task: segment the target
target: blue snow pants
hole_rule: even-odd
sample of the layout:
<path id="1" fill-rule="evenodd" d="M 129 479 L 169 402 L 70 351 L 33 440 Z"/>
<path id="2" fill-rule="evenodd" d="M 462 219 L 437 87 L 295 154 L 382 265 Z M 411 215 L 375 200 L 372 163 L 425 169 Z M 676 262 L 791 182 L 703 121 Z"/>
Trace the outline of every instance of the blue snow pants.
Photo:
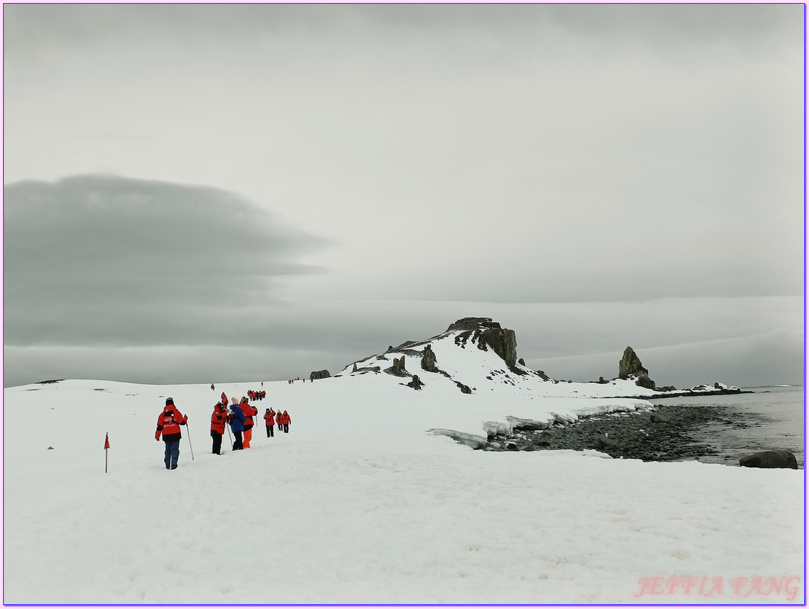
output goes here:
<path id="1" fill-rule="evenodd" d="M 165 446 L 165 451 L 164 460 L 166 469 L 176 469 L 178 463 L 180 439 L 175 440 L 164 440 Z"/>

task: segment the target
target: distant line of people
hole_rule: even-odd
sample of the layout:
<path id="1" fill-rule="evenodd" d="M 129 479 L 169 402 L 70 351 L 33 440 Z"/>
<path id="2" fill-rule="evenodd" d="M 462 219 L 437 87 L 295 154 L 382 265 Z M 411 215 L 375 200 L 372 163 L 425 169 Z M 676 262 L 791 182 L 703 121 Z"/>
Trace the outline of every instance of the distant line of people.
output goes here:
<path id="1" fill-rule="evenodd" d="M 232 450 L 242 450 L 251 446 L 252 432 L 255 423 L 253 417 L 258 415 L 258 409 L 249 404 L 248 397 L 242 397 L 239 402 L 234 396 L 228 412 L 228 398 L 223 391 L 220 401 L 215 404 L 211 419 L 210 434 L 212 438 L 212 454 L 221 455 L 222 439 L 226 431 L 225 426 L 229 424 L 234 437 Z M 165 406 L 158 418 L 155 436 L 156 442 L 162 438 L 165 444 L 164 461 L 166 469 L 174 470 L 178 467 L 180 441 L 182 436 L 180 426 L 187 425 L 188 417 L 179 412 L 172 397 L 166 399 Z M 271 408 L 267 408 L 264 414 L 267 437 L 274 437 L 274 425 L 277 424 L 279 432 L 288 433 L 291 419 L 287 411 L 277 412 Z M 263 391 L 253 393 L 262 396 L 254 398 L 260 400 L 267 394 Z"/>

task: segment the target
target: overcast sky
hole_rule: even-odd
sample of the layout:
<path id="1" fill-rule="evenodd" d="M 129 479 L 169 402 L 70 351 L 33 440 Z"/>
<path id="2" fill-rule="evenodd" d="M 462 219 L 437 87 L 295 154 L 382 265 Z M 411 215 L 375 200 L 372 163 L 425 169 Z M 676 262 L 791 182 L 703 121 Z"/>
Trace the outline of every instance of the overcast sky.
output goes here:
<path id="1" fill-rule="evenodd" d="M 155 383 L 286 379 L 341 367 L 406 340 L 428 338 L 464 316 L 490 317 L 516 332 L 520 358 L 556 379 L 614 378 L 624 347 L 632 345 L 657 384 L 683 387 L 715 380 L 743 386 L 803 382 L 804 253 L 804 7 L 800 5 L 690 5 L 394 5 L 4 5 L 4 385 L 9 386 L 55 378 L 98 378 Z"/>

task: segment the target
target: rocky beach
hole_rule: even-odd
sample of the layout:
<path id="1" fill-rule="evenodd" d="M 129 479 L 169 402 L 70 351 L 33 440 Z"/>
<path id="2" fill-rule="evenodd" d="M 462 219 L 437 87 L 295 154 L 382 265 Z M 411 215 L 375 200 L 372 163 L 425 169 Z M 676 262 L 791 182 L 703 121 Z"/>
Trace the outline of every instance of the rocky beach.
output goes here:
<path id="1" fill-rule="evenodd" d="M 673 461 L 692 459 L 719 454 L 715 445 L 695 439 L 703 428 L 717 425 L 733 429 L 741 429 L 760 424 L 754 415 L 723 406 L 654 405 L 650 403 L 648 409 L 627 413 L 614 413 L 583 418 L 571 424 L 555 424 L 547 429 L 538 430 L 515 427 L 510 434 L 492 436 L 482 450 L 492 451 L 583 450 L 592 449 L 601 451 L 615 458 L 639 459 L 645 461 Z M 732 465 L 739 465 L 730 457 L 724 457 Z"/>

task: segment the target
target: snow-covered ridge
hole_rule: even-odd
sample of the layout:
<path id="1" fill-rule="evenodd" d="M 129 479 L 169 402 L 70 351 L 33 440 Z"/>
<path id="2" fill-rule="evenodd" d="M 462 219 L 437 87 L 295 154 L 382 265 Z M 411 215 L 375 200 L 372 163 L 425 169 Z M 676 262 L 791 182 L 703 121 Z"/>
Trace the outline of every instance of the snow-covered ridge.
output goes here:
<path id="1" fill-rule="evenodd" d="M 386 373 L 391 376 L 391 382 L 407 383 L 395 379 L 418 377 L 427 392 L 431 391 L 430 386 L 453 386 L 458 390 L 481 394 L 488 391 L 513 392 L 534 396 L 576 398 L 614 398 L 621 397 L 644 398 L 727 392 L 738 392 L 739 388 L 718 383 L 698 385 L 688 390 L 662 392 L 637 385 L 633 376 L 626 379 L 616 378 L 602 383 L 562 382 L 549 378 L 544 372 L 532 370 L 516 357 L 516 341 L 511 330 L 500 329 L 500 324 L 488 318 L 465 318 L 450 325 L 447 331 L 421 341 L 408 341 L 381 354 L 372 355 L 346 366 L 336 377 Z M 484 332 L 494 333 L 496 340 L 513 341 L 514 354 L 511 361 L 507 361 L 484 338 Z M 428 350 L 435 354 L 435 370 L 424 369 L 423 363 Z M 396 371 L 396 360 L 404 360 L 403 372 Z"/>

